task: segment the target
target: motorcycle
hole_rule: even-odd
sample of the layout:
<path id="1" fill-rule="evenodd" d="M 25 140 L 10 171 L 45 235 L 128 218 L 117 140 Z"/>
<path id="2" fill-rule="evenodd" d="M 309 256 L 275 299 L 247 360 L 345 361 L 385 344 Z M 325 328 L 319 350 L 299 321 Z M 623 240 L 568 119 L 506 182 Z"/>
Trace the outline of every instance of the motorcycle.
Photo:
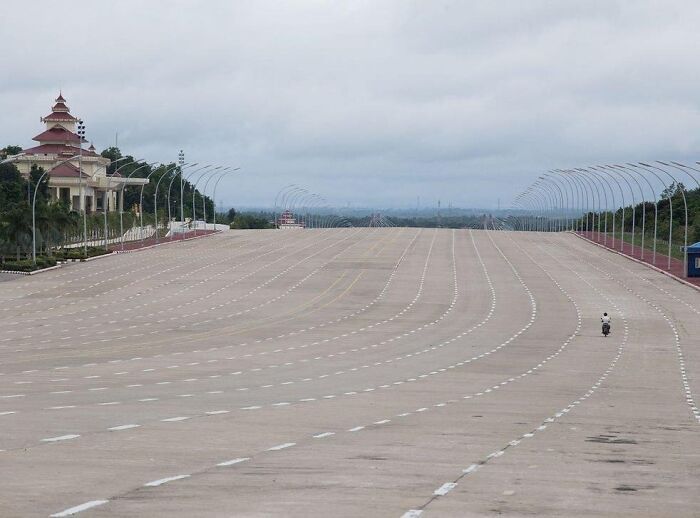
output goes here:
<path id="1" fill-rule="evenodd" d="M 607 337 L 610 332 L 610 324 L 608 323 L 603 323 L 602 326 L 602 332 L 605 337 Z"/>

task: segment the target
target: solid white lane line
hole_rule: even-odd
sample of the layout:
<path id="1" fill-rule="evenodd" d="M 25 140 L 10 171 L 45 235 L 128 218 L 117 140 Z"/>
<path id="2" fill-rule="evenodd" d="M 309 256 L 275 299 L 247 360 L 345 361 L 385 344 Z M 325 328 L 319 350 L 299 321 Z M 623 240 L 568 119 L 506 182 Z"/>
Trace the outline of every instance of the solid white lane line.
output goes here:
<path id="1" fill-rule="evenodd" d="M 222 462 L 217 464 L 217 466 L 222 467 L 230 466 L 244 462 L 248 460 L 250 460 L 250 458 L 238 458 Z"/>
<path id="2" fill-rule="evenodd" d="M 144 483 L 144 487 L 156 487 L 172 481 L 180 480 L 186 478 L 190 477 L 189 473 L 184 475 L 179 475 L 165 478 L 152 481 L 145 484 Z"/>
<path id="3" fill-rule="evenodd" d="M 74 439 L 80 437 L 80 435 L 78 434 L 68 434 L 66 435 L 41 439 L 42 442 L 54 442 Z"/>
<path id="4" fill-rule="evenodd" d="M 284 443 L 267 449 L 267 451 L 277 451 L 291 447 L 296 445 L 296 443 Z"/>
<path id="5" fill-rule="evenodd" d="M 105 504 L 109 502 L 108 500 L 93 500 L 70 508 L 55 514 L 49 515 L 53 518 L 60 518 L 73 515 L 85 510 Z"/>

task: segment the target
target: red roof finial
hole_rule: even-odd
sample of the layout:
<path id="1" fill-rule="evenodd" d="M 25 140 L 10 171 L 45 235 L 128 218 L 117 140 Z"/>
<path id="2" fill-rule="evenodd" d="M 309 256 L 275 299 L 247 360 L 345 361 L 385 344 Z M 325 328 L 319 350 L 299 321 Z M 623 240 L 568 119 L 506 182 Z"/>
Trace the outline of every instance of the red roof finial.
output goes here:
<path id="1" fill-rule="evenodd" d="M 60 89 L 58 98 L 56 100 L 57 103 L 64 103 L 67 101 L 63 98 L 62 93 L 62 92 Z"/>

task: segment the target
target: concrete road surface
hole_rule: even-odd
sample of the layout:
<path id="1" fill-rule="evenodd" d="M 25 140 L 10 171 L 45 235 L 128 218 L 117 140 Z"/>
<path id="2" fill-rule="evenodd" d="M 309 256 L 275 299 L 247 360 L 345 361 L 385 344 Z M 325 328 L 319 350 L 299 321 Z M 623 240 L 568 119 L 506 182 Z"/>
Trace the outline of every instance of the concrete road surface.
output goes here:
<path id="1" fill-rule="evenodd" d="M 364 229 L 280 231 L 239 231 L 102 259 L 0 284 L 0 516 L 293 517 L 570 516 L 700 516 L 700 293 L 660 274 L 569 235 L 434 229 Z M 612 336 L 602 338 L 598 321 L 603 310 L 612 314 Z"/>

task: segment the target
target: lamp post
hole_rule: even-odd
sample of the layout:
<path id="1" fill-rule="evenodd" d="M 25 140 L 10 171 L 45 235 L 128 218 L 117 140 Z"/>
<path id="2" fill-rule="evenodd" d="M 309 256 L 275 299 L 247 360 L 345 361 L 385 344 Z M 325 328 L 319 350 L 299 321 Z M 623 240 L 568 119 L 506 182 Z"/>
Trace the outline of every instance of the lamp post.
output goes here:
<path id="1" fill-rule="evenodd" d="M 151 171 L 146 177 L 146 180 L 149 180 L 149 182 L 142 184 L 140 193 L 139 204 L 140 232 L 139 230 L 141 244 L 143 247 L 144 243 L 144 236 L 143 213 L 144 212 L 143 205 L 143 194 L 145 187 L 150 181 L 150 177 L 157 171 L 162 167 L 166 167 L 161 164 L 156 168 Z M 157 234 L 157 227 L 156 232 Z"/>
<path id="2" fill-rule="evenodd" d="M 210 174 L 214 173 L 219 170 L 223 169 L 223 166 L 218 166 L 213 169 L 205 172 L 197 178 L 193 187 L 192 198 L 192 209 L 193 218 L 192 220 L 194 232 L 194 238 L 197 234 L 196 215 L 196 211 L 195 198 L 197 191 L 196 187 L 199 182 L 205 177 Z M 202 195 L 202 202 L 204 206 L 206 200 Z"/>
<path id="3" fill-rule="evenodd" d="M 556 214 L 556 207 L 557 203 L 555 194 L 553 193 L 553 189 L 549 184 L 544 182 L 542 178 L 538 176 L 538 180 L 533 185 L 537 186 L 545 199 L 547 215 L 547 229 L 549 232 L 556 231 L 556 224 L 555 220 Z"/>
<path id="4" fill-rule="evenodd" d="M 617 176 L 621 177 L 624 183 L 626 184 L 631 196 L 632 219 L 631 238 L 632 248 L 631 252 L 632 258 L 634 255 L 635 229 L 635 221 L 636 205 L 637 205 L 633 189 L 626 177 L 622 175 L 619 171 L 611 171 L 607 174 L 610 174 L 610 172 L 614 172 Z M 623 207 L 622 230 L 623 244 L 622 242 L 621 250 L 624 254 L 624 228 L 625 224 L 624 211 L 624 205 Z"/>
<path id="5" fill-rule="evenodd" d="M 634 184 L 636 184 L 640 194 L 640 202 L 642 206 L 642 224 L 641 247 L 640 258 L 644 260 L 644 242 L 646 214 L 646 203 L 644 193 L 640 183 L 638 182 L 637 178 L 626 170 L 623 169 L 607 168 L 612 172 L 620 176 L 624 179 L 632 193 L 633 212 L 632 229 L 632 255 L 634 258 L 635 238 L 635 217 L 637 204 L 633 194 L 634 190 L 627 180 L 627 177 L 631 178 Z"/>
<path id="6" fill-rule="evenodd" d="M 222 174 L 217 177 L 217 179 L 214 184 L 213 191 L 213 198 L 212 198 L 214 209 L 213 222 L 214 226 L 214 230 L 216 230 L 216 192 L 218 185 L 221 180 L 227 174 Z M 231 172 L 235 171 L 240 170 L 240 168 L 236 168 Z"/>
<path id="7" fill-rule="evenodd" d="M 107 177 L 107 188 L 103 194 L 103 204 L 104 226 L 104 242 L 105 252 L 109 251 L 108 250 L 108 226 L 107 217 L 108 205 L 107 192 L 110 190 L 112 177 Z M 119 162 L 125 160 L 127 160 L 131 157 L 121 157 L 111 162 L 111 164 L 115 164 Z M 116 168 L 112 176 L 117 173 L 119 168 Z M 129 163 L 133 163 L 133 161 Z"/>
<path id="8" fill-rule="evenodd" d="M 605 177 L 604 177 L 594 169 L 596 168 L 589 167 L 591 168 L 577 168 L 577 172 L 579 173 L 591 183 L 595 189 L 598 200 L 598 224 L 597 241 L 601 242 L 601 219 L 603 216 L 602 201 L 604 198 L 605 206 L 605 210 L 603 224 L 602 222 L 604 236 L 603 241 L 607 245 L 608 211 L 609 206 L 607 193 L 610 189 L 610 185 Z M 607 190 L 604 184 L 607 184 L 608 189 Z M 600 183 L 601 190 L 598 188 Z M 602 191 L 603 195 L 601 198 L 601 192 Z"/>
<path id="9" fill-rule="evenodd" d="M 589 213 L 591 209 L 591 202 L 589 199 L 589 189 L 590 191 L 590 198 L 593 199 L 593 192 L 591 187 L 586 182 L 581 179 L 580 172 L 578 175 L 576 170 L 555 170 L 570 178 L 577 186 L 577 191 L 580 187 L 581 196 L 580 197 L 580 204 L 582 212 L 585 210 L 585 219 L 580 218 L 580 227 L 582 232 L 588 233 L 589 229 Z"/>
<path id="10" fill-rule="evenodd" d="M 168 227 L 170 228 L 172 222 L 171 207 L 170 195 L 172 186 L 175 178 L 180 177 L 181 184 L 184 183 L 183 176 L 183 169 L 190 167 L 194 167 L 198 165 L 198 163 L 189 164 L 185 164 L 185 161 L 178 160 L 178 173 L 172 177 L 168 186 L 167 195 L 168 217 Z M 169 231 L 171 240 L 174 232 Z"/>
<path id="11" fill-rule="evenodd" d="M 561 215 L 565 212 L 564 205 L 564 197 L 563 192 L 560 187 L 558 183 L 554 181 L 554 180 L 545 173 L 541 176 L 539 178 L 543 180 L 546 184 L 554 187 L 559 194 L 559 198 L 560 207 L 558 221 L 555 221 L 555 228 L 557 231 L 561 231 Z"/>
<path id="12" fill-rule="evenodd" d="M 608 212 L 612 212 L 612 237 L 613 243 L 612 247 L 614 248 L 615 244 L 615 214 L 617 205 L 615 199 L 615 193 L 610 182 L 611 179 L 615 182 L 615 178 L 611 178 L 608 172 L 603 169 L 598 169 L 595 167 L 585 168 L 585 171 L 598 181 L 601 187 L 605 200 L 604 238 L 603 242 L 606 247 L 607 245 L 608 223 Z M 610 211 L 610 205 L 608 201 L 608 193 L 611 194 L 613 211 Z M 598 236 L 598 241 L 600 241 L 600 232 Z M 600 215 L 599 217 L 599 224 L 600 222 Z"/>
<path id="13" fill-rule="evenodd" d="M 673 194 L 670 190 L 674 183 L 677 185 L 675 178 L 669 173 L 659 168 L 653 168 L 647 164 L 642 163 L 636 164 L 627 163 L 627 165 L 641 169 L 655 176 L 669 192 L 668 198 L 669 204 L 669 232 L 667 252 L 667 270 L 671 270 L 672 246 L 673 211 L 672 201 Z M 665 181 L 656 173 L 654 169 L 661 171 L 671 178 L 672 182 L 672 185 L 667 185 Z M 687 226 L 687 204 L 685 204 L 685 195 L 682 189 L 681 191 L 686 209 L 686 228 Z"/>
<path id="14" fill-rule="evenodd" d="M 184 228 L 184 180 L 181 172 L 180 177 L 181 189 L 181 195 L 180 199 L 181 203 L 181 209 L 180 213 L 181 217 L 181 224 Z M 180 149 L 178 156 L 178 164 L 180 167 L 180 171 L 182 171 L 182 167 L 184 166 L 185 162 L 184 155 L 184 151 Z"/>
<path id="15" fill-rule="evenodd" d="M 86 202 L 86 198 L 83 186 L 82 157 L 82 143 L 85 137 L 85 126 L 82 119 L 77 120 L 77 134 L 79 138 L 79 186 L 80 191 L 79 196 L 83 206 L 83 243 L 84 255 L 87 259 L 87 233 Z"/>
<path id="16" fill-rule="evenodd" d="M 185 166 L 183 162 L 183 164 L 179 169 L 179 173 L 181 177 L 181 183 L 183 183 L 193 176 L 195 174 L 200 171 L 213 167 L 212 165 L 206 165 L 199 168 L 191 171 L 185 176 L 183 173 L 183 169 L 187 167 L 194 167 L 198 165 L 198 163 L 195 163 L 189 166 Z M 168 206 L 170 211 L 170 194 L 173 181 L 175 177 L 174 176 L 169 185 L 168 190 Z M 184 230 L 184 219 L 182 219 L 181 224 L 181 230 Z M 170 234 L 171 240 L 174 234 L 171 230 Z M 181 204 L 181 210 L 183 209 L 182 202 Z M 170 212 L 169 214 L 169 220 L 170 218 Z"/>
<path id="17" fill-rule="evenodd" d="M 621 165 L 607 166 L 609 168 L 616 168 L 621 171 L 625 172 L 631 176 L 638 176 L 642 178 L 648 186 L 651 193 L 654 199 L 654 229 L 653 248 L 652 265 L 656 263 L 657 230 L 658 228 L 658 199 L 656 193 L 656 191 L 647 177 L 638 170 L 629 168 Z M 644 236 L 645 232 L 643 230 L 642 241 L 642 253 L 641 258 L 644 259 Z M 646 206 L 643 215 L 643 226 L 645 220 Z"/>
<path id="18" fill-rule="evenodd" d="M 305 190 L 300 187 L 295 185 L 294 188 L 284 193 L 281 202 L 281 207 L 283 212 L 287 210 L 289 199 L 296 194 Z"/>
<path id="19" fill-rule="evenodd" d="M 642 167 L 654 169 L 662 172 L 668 175 L 676 185 L 676 189 L 680 191 L 681 193 L 684 205 L 685 220 L 684 235 L 683 261 L 683 276 L 687 278 L 687 256 L 688 234 L 688 209 L 684 186 L 670 173 L 661 167 L 643 163 L 639 163 Z M 669 193 L 669 200 L 673 195 L 673 193 Z M 669 270 L 670 268 L 670 252 L 669 254 Z"/>
<path id="20" fill-rule="evenodd" d="M 560 199 L 562 207 L 562 214 L 564 218 L 564 228 L 568 230 L 568 218 L 566 214 L 569 209 L 569 204 L 568 193 L 565 188 L 563 190 L 559 183 L 560 179 L 556 176 L 549 172 L 542 174 L 542 178 L 546 181 L 548 181 L 553 184 L 556 188 L 560 195 Z M 561 231 L 561 224 L 558 229 Z"/>
<path id="21" fill-rule="evenodd" d="M 77 158 L 79 159 L 81 155 L 76 155 L 61 162 L 52 168 L 46 171 L 42 174 L 38 180 L 34 191 L 32 203 L 32 256 L 33 264 L 36 265 L 36 222 L 35 211 L 36 199 L 39 185 L 44 177 L 48 174 L 53 170 L 63 164 L 71 161 Z"/>
<path id="22" fill-rule="evenodd" d="M 580 200 L 579 195 L 580 195 L 577 184 L 570 178 L 566 175 L 565 175 L 555 170 L 550 172 L 550 174 L 556 175 L 568 188 L 571 193 L 571 207 L 570 211 L 571 219 L 571 225 L 570 229 L 572 232 L 576 232 L 579 225 L 580 217 L 577 216 L 574 221 L 574 215 L 580 206 Z M 567 200 L 568 198 L 568 190 L 567 193 Z"/>
<path id="23" fill-rule="evenodd" d="M 294 214 L 294 209 L 298 199 L 309 193 L 305 188 L 301 188 L 291 194 L 287 201 L 289 205 L 289 210 Z"/>
<path id="24" fill-rule="evenodd" d="M 167 176 L 172 169 L 186 165 L 186 164 L 181 165 L 174 165 L 167 167 L 164 173 L 158 180 L 155 187 L 154 194 L 154 216 L 155 228 L 156 244 L 160 243 L 159 242 L 158 230 L 157 209 L 157 197 L 159 185 L 162 180 Z M 174 175 L 173 179 L 176 177 Z"/>
<path id="25" fill-rule="evenodd" d="M 286 190 L 298 187 L 294 184 L 290 184 L 280 189 L 275 197 L 275 199 L 273 209 L 273 218 L 275 226 L 276 228 L 277 224 L 277 212 L 278 200 L 280 196 L 284 193 L 286 194 Z"/>
<path id="26" fill-rule="evenodd" d="M 124 190 L 127 184 L 126 182 L 122 184 L 120 191 L 120 212 L 119 210 L 120 218 L 121 249 L 123 251 L 124 249 L 124 241 L 123 218 L 124 194 Z M 137 172 L 142 169 L 156 165 L 159 162 L 150 162 L 142 165 L 133 170 L 127 177 L 127 181 Z M 138 160 L 133 163 L 138 163 L 143 160 Z"/>
<path id="27" fill-rule="evenodd" d="M 668 253 L 668 261 L 667 268 L 670 269 L 671 257 L 671 241 L 670 237 L 672 230 L 672 216 L 673 212 L 672 203 L 672 197 L 669 197 L 669 230 Z M 636 164 L 628 163 L 626 165 L 633 168 L 637 169 L 641 169 L 646 172 L 650 173 L 666 188 L 670 187 L 666 183 L 655 171 L 651 170 L 644 169 Z M 654 251 L 654 265 L 655 263 L 655 249 Z M 643 174 L 641 172 L 637 171 L 639 174 Z"/>
<path id="28" fill-rule="evenodd" d="M 680 171 L 684 172 L 690 176 L 694 180 L 700 190 L 700 181 L 691 173 L 687 170 L 692 170 L 700 173 L 700 169 L 698 169 L 673 161 L 669 164 L 661 161 L 657 161 L 657 162 L 667 167 L 671 167 Z"/>
<path id="29" fill-rule="evenodd" d="M 206 193 L 207 187 L 210 181 L 214 178 L 219 178 L 227 174 L 235 172 L 241 169 L 237 167 L 233 169 L 230 167 L 226 167 L 206 179 L 202 192 L 203 196 L 203 209 L 204 229 L 206 233 L 207 228 L 206 205 Z M 214 224 L 215 222 L 216 209 L 215 206 L 215 201 L 216 200 L 212 199 L 213 204 L 214 216 Z M 216 230 L 216 228 L 213 229 Z"/>

